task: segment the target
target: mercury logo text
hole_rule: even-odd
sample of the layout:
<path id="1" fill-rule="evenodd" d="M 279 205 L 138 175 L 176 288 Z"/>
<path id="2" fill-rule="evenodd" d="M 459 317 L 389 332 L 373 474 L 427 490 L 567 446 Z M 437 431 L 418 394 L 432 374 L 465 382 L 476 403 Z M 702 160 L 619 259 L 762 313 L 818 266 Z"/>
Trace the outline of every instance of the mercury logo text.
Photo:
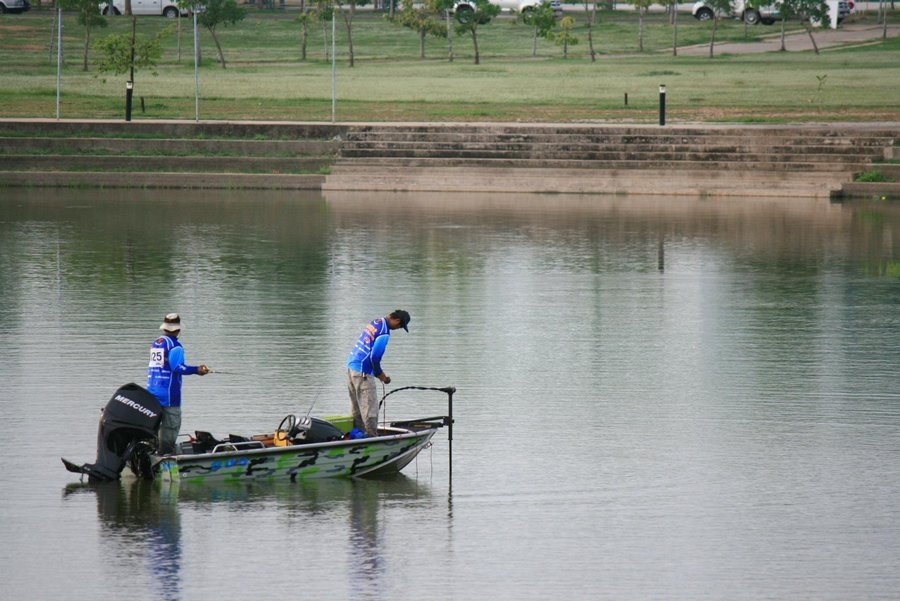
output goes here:
<path id="1" fill-rule="evenodd" d="M 121 395 L 116 395 L 115 400 L 116 400 L 134 409 L 140 413 L 145 415 L 151 419 L 156 417 L 157 413 L 139 404 L 128 398 Z"/>

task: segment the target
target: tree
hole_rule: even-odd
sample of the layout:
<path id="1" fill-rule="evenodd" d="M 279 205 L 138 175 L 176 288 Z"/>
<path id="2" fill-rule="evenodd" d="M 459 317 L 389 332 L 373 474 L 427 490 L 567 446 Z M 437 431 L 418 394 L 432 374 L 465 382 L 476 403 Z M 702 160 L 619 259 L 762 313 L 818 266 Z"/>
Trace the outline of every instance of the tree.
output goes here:
<path id="1" fill-rule="evenodd" d="M 355 9 L 357 5 L 365 5 L 369 0 L 348 0 L 347 4 L 349 4 L 349 11 L 344 9 L 344 0 L 337 0 L 337 5 L 339 6 L 342 17 L 344 21 L 348 39 L 349 67 L 354 67 L 354 54 L 352 34 L 352 22 L 355 15 Z"/>
<path id="2" fill-rule="evenodd" d="M 785 20 L 798 19 L 804 27 L 808 34 L 816 54 L 820 54 L 812 32 L 811 22 L 815 22 L 827 27 L 830 23 L 829 8 L 825 0 L 783 0 L 779 7 L 779 11 L 782 18 L 782 48 L 784 48 L 783 33 L 784 29 L 783 24 Z"/>
<path id="3" fill-rule="evenodd" d="M 677 57 L 677 26 L 678 8 L 680 0 L 662 0 L 662 4 L 667 7 L 670 15 L 670 22 L 672 26 L 672 55 Z"/>
<path id="4" fill-rule="evenodd" d="M 644 22 L 644 16 L 649 8 L 654 2 L 654 0 L 628 0 L 628 3 L 634 6 L 639 16 L 639 49 L 642 53 L 644 50 L 643 42 Z"/>
<path id="5" fill-rule="evenodd" d="M 106 0 L 59 0 L 59 6 L 62 10 L 73 11 L 77 12 L 77 22 L 84 27 L 85 34 L 83 50 L 83 70 L 88 72 L 88 66 L 89 50 L 91 42 L 91 32 L 96 27 L 106 27 L 108 24 L 107 18 L 100 14 L 100 5 Z"/>
<path id="6" fill-rule="evenodd" d="M 314 15 L 313 19 L 320 21 L 322 28 L 322 34 L 325 61 L 328 62 L 329 60 L 328 32 L 327 23 L 333 20 L 334 12 L 334 7 L 331 0 L 315 0 L 315 5 L 310 12 Z"/>
<path id="7" fill-rule="evenodd" d="M 227 67 L 221 45 L 216 34 L 217 27 L 222 23 L 226 26 L 235 24 L 245 18 L 246 14 L 246 9 L 237 5 L 236 0 L 205 0 L 203 6 L 203 10 L 197 14 L 198 23 L 204 26 L 210 33 L 216 46 L 218 59 L 223 69 Z"/>
<path id="8" fill-rule="evenodd" d="M 592 62 L 596 62 L 597 54 L 594 47 L 593 38 L 593 28 L 597 21 L 597 14 L 596 10 L 597 4 L 594 0 L 590 3 L 585 0 L 584 5 L 585 11 L 587 15 L 587 34 L 590 58 Z"/>
<path id="9" fill-rule="evenodd" d="M 439 20 L 440 11 L 433 0 L 420 4 L 413 4 L 413 0 L 403 0 L 400 12 L 392 19 L 395 23 L 416 31 L 419 41 L 419 55 L 421 59 L 425 59 L 425 37 L 430 34 L 435 36 L 442 37 L 446 35 L 446 30 L 443 23 Z"/>
<path id="10" fill-rule="evenodd" d="M 712 29 L 709 54 L 710 59 L 714 57 L 714 49 L 715 37 L 717 30 L 717 25 L 721 15 L 731 15 L 733 11 L 733 7 L 732 0 L 707 0 L 706 3 L 713 12 L 712 25 Z"/>
<path id="11" fill-rule="evenodd" d="M 537 7 L 525 12 L 522 16 L 523 22 L 533 28 L 532 49 L 532 57 L 537 56 L 537 38 L 548 38 L 556 25 L 556 19 L 554 9 L 547 3 L 542 3 Z"/>
<path id="12" fill-rule="evenodd" d="M 446 25 L 446 35 L 448 42 L 448 61 L 452 63 L 454 59 L 453 48 L 453 32 L 454 34 L 452 19 L 455 2 L 455 0 L 429 0 L 434 6 L 437 13 L 443 14 Z"/>
<path id="13" fill-rule="evenodd" d="M 156 63 L 161 57 L 164 37 L 171 33 L 171 27 L 166 27 L 153 36 L 136 35 L 136 28 L 137 18 L 132 16 L 132 30 L 130 34 L 113 34 L 96 41 L 94 45 L 95 52 L 99 55 L 97 67 L 99 73 L 111 73 L 118 75 L 129 73 L 129 80 L 133 85 L 135 71 L 149 68 L 154 76 L 158 74 L 155 69 Z"/>
<path id="14" fill-rule="evenodd" d="M 456 26 L 456 32 L 462 34 L 469 34 L 472 38 L 474 50 L 474 64 L 480 64 L 480 57 L 477 36 L 477 30 L 479 25 L 488 23 L 501 12 L 500 6 L 492 3 L 488 0 L 474 0 L 474 10 L 466 11 L 457 16 L 458 22 Z"/>
<path id="15" fill-rule="evenodd" d="M 307 57 L 307 46 L 309 31 L 309 25 L 317 19 L 315 11 L 302 11 L 296 18 L 295 21 L 301 24 L 301 61 L 306 61 Z"/>
<path id="16" fill-rule="evenodd" d="M 566 16 L 561 19 L 559 23 L 560 30 L 554 36 L 556 44 L 563 47 L 564 54 L 564 58 L 567 58 L 568 46 L 577 44 L 579 40 L 572 33 L 575 23 L 574 19 L 570 16 Z"/>

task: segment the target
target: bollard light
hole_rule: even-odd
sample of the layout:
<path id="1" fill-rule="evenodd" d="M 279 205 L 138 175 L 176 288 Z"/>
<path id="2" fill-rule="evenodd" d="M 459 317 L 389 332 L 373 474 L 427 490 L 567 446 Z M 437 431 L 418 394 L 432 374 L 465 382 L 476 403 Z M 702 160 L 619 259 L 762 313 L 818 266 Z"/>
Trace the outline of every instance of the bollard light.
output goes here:
<path id="1" fill-rule="evenodd" d="M 131 121 L 132 104 L 133 90 L 133 81 L 126 81 L 126 110 L 125 121 Z"/>
<path id="2" fill-rule="evenodd" d="M 659 125 L 664 127 L 665 123 L 665 112 L 666 90 L 665 84 L 659 84 Z"/>

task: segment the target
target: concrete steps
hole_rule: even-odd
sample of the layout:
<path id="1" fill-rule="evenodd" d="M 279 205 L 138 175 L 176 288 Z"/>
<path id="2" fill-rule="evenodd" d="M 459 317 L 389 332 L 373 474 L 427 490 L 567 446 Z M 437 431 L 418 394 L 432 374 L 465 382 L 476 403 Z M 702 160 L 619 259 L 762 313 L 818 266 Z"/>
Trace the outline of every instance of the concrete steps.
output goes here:
<path id="1" fill-rule="evenodd" d="M 317 174 L 295 175 L 273 174 L 159 172 L 152 173 L 142 172 L 82 172 L 60 171 L 29 171 L 27 172 L 0 172 L 0 186 L 39 187 L 66 187 L 199 189 L 269 189 L 292 190 L 320 190 L 326 176 Z"/>
<path id="2" fill-rule="evenodd" d="M 643 126 L 455 125 L 366 125 L 350 129 L 322 189 L 331 190 L 410 190 L 615 193 L 715 195 L 828 196 L 874 161 L 883 160 L 900 132 L 900 127 L 766 126 L 705 126 L 668 128 Z"/>
<path id="3" fill-rule="evenodd" d="M 482 192 L 652 194 L 660 193 L 663 185 L 668 194 L 705 195 L 715 193 L 721 195 L 739 195 L 756 194 L 762 196 L 825 195 L 843 179 L 850 177 L 849 173 L 827 178 L 819 177 L 813 182 L 798 178 L 792 173 L 780 173 L 766 177 L 766 185 L 760 186 L 758 178 L 747 171 L 736 174 L 689 169 L 681 170 L 659 169 L 598 169 L 589 171 L 581 169 L 554 169 L 511 167 L 446 167 L 439 169 L 365 170 L 349 165 L 338 164 L 326 178 L 325 189 L 362 190 L 383 190 Z M 344 187 L 338 188 L 328 186 L 329 178 L 338 178 Z"/>
<path id="4" fill-rule="evenodd" d="M 16 122 L 0 120 L 0 186 L 88 186 L 111 187 L 226 188 L 319 189 L 339 147 L 342 128 L 317 124 L 146 123 L 72 122 Z"/>
<path id="5" fill-rule="evenodd" d="M 838 196 L 845 199 L 881 200 L 900 200 L 900 163 L 873 161 L 866 169 L 879 172 L 887 180 L 878 182 L 863 182 L 857 181 L 847 182 L 842 185 Z M 886 152 L 885 161 L 896 161 L 900 156 L 900 146 L 895 146 Z"/>
<path id="6" fill-rule="evenodd" d="M 0 119 L 0 185 L 207 188 L 244 188 L 352 190 L 396 190 L 703 195 L 828 196 L 851 187 L 854 175 L 878 165 L 884 174 L 896 173 L 891 163 L 900 134 L 900 124 L 768 125 L 688 125 L 670 126 L 571 124 L 370 124 L 182 122 L 95 122 L 17 121 Z M 868 196 L 876 184 L 865 184 Z"/>
<path id="7" fill-rule="evenodd" d="M 4 155 L 0 171 L 58 171 L 143 172 L 234 173 L 315 173 L 330 166 L 332 157 L 301 157 L 291 158 L 269 157 L 254 157 L 156 156 L 152 155 L 136 156 L 90 155 L 73 156 L 69 155 Z"/>

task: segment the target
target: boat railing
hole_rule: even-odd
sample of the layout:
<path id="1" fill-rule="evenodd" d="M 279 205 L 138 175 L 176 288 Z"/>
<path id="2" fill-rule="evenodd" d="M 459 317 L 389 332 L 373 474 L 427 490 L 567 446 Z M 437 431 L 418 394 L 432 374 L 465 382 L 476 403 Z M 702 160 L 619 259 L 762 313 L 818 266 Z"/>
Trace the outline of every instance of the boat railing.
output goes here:
<path id="1" fill-rule="evenodd" d="M 262 441 L 244 441 L 242 442 L 225 442 L 215 445 L 210 452 L 212 453 L 229 452 L 247 449 L 262 448 L 266 448 Z"/>
<path id="2" fill-rule="evenodd" d="M 414 430 L 426 428 L 431 428 L 448 427 L 448 459 L 449 477 L 452 483 L 452 452 L 453 430 L 454 419 L 453 418 L 453 395 L 456 391 L 455 386 L 441 387 L 413 386 L 407 386 L 392 390 L 384 394 L 379 402 L 379 410 L 385 405 L 386 398 L 391 395 L 398 392 L 408 390 L 426 390 L 442 392 L 447 395 L 447 415 L 424 418 L 413 420 L 391 422 L 392 426 L 409 428 Z"/>

